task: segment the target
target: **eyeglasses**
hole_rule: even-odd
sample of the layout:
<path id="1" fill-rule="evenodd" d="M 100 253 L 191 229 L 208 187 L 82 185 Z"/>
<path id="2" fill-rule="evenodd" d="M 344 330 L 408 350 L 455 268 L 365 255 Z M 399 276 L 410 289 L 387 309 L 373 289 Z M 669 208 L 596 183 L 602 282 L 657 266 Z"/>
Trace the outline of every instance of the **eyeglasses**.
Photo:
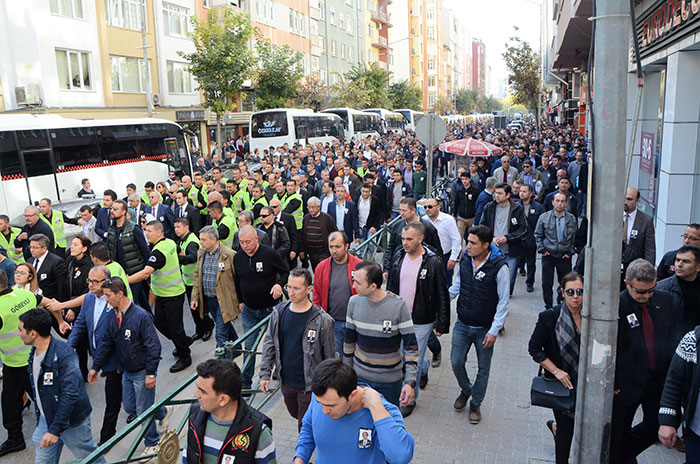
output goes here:
<path id="1" fill-rule="evenodd" d="M 287 283 L 284 287 L 284 289 L 288 292 L 292 291 L 297 292 L 306 290 L 304 289 L 306 288 L 292 287 L 288 284 Z"/>
<path id="2" fill-rule="evenodd" d="M 565 294 L 570 297 L 574 296 L 575 293 L 578 296 L 582 296 L 584 292 L 583 288 L 579 288 L 577 289 L 569 289 L 565 290 Z"/>
<path id="3" fill-rule="evenodd" d="M 635 291 L 635 292 L 643 295 L 644 294 L 654 293 L 656 286 L 653 287 L 649 289 L 638 289 L 630 285 L 630 288 Z"/>
<path id="4" fill-rule="evenodd" d="M 93 284 L 99 284 L 106 281 L 108 279 L 99 279 L 99 280 L 87 278 L 86 281 L 88 285 Z"/>
<path id="5" fill-rule="evenodd" d="M 428 210 L 435 208 L 439 207 L 437 206 L 439 205 L 424 205 L 424 208 Z"/>
<path id="6" fill-rule="evenodd" d="M 700 237 L 695 237 L 687 234 L 683 234 L 682 236 L 681 234 L 681 238 L 685 240 L 694 241 L 692 242 L 700 241 Z"/>
<path id="7" fill-rule="evenodd" d="M 267 215 L 260 214 L 261 219 L 262 218 L 266 218 L 272 215 L 268 214 L 265 214 Z"/>
<path id="8" fill-rule="evenodd" d="M 17 275 L 31 275 L 31 273 L 29 272 L 19 270 L 15 270 L 14 274 Z"/>
<path id="9" fill-rule="evenodd" d="M 120 208 L 116 206 L 114 206 L 110 208 L 112 211 L 116 211 L 120 210 Z"/>

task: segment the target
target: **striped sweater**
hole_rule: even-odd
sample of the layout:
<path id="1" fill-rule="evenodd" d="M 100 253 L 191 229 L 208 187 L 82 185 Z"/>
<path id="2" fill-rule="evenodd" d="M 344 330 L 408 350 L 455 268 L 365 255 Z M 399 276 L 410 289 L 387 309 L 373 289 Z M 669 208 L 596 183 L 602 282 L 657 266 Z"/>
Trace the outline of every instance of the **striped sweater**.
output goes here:
<path id="1" fill-rule="evenodd" d="M 353 295 L 348 302 L 344 346 L 344 362 L 353 366 L 358 376 L 370 382 L 392 383 L 406 379 L 415 380 L 417 373 L 418 348 L 411 315 L 404 300 L 395 294 L 387 291 L 386 296 L 378 302 L 373 302 L 364 296 Z M 404 356 L 405 354 L 405 376 L 403 372 Z M 403 341 L 404 352 L 402 352 L 401 345 Z"/>

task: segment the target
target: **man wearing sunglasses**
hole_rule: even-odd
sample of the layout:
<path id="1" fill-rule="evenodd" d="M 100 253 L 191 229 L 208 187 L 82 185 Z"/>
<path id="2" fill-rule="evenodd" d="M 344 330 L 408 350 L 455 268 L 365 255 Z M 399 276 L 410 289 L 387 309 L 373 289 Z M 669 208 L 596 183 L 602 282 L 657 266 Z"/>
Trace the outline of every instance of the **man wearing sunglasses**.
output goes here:
<path id="1" fill-rule="evenodd" d="M 657 442 L 659 405 L 662 391 L 668 368 L 679 339 L 676 322 L 680 316 L 679 309 L 670 293 L 656 288 L 656 271 L 653 265 L 641 257 L 631 262 L 626 271 L 625 282 L 626 288 L 620 295 L 615 383 L 611 428 L 610 464 L 635 462 L 636 456 Z M 634 415 L 641 404 L 643 413 L 643 421 L 632 428 Z"/>

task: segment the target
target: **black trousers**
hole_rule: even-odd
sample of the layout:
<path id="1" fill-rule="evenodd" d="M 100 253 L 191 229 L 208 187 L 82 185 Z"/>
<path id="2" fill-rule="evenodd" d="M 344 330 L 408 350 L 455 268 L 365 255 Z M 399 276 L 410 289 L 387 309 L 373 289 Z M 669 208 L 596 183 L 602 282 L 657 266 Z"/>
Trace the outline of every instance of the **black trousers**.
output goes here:
<path id="1" fill-rule="evenodd" d="M 546 256 L 542 255 L 542 288 L 544 304 L 546 308 L 551 308 L 553 305 L 553 293 L 552 289 L 555 269 L 557 274 L 557 282 L 560 282 L 561 280 L 567 273 L 571 272 L 572 267 L 571 258 L 554 257 L 550 255 Z"/>
<path id="2" fill-rule="evenodd" d="M 536 246 L 528 246 L 531 244 L 524 244 L 521 249 L 520 254 L 518 258 L 518 268 L 526 270 L 526 286 L 533 286 L 534 284 L 536 268 Z"/>
<path id="3" fill-rule="evenodd" d="M 99 443 L 104 443 L 116 434 L 116 426 L 121 407 L 122 393 L 122 374 L 117 372 L 106 372 L 105 392 L 105 400 L 106 402 L 105 413 L 101 430 Z"/>
<path id="4" fill-rule="evenodd" d="M 144 281 L 129 284 L 133 295 L 134 303 L 151 313 L 151 309 L 148 298 L 149 288 L 148 283 Z"/>
<path id="5" fill-rule="evenodd" d="M 556 424 L 555 451 L 555 460 L 556 464 L 569 464 L 569 457 L 574 431 L 574 418 L 558 410 L 553 411 Z"/>
<path id="6" fill-rule="evenodd" d="M 8 431 L 8 440 L 23 441 L 23 435 L 22 431 L 23 421 L 22 417 L 23 403 L 23 396 L 25 392 L 31 397 L 31 386 L 28 368 L 27 366 L 17 367 L 11 367 L 3 364 L 3 387 L 1 395 L 1 405 L 3 420 L 3 426 Z"/>
<path id="7" fill-rule="evenodd" d="M 639 400 L 632 404 L 625 404 L 615 398 L 613 402 L 611 429 L 610 458 L 610 464 L 619 464 L 631 462 L 635 462 L 633 459 L 658 441 L 658 432 L 659 428 L 658 415 L 662 390 L 662 384 L 653 372 L 649 371 L 643 392 Z M 635 414 L 640 404 L 643 412 L 642 422 L 632 427 Z"/>
<path id="8" fill-rule="evenodd" d="M 87 381 L 87 376 L 89 371 L 88 366 L 88 357 L 89 343 L 87 334 L 86 330 L 78 340 L 76 347 L 75 345 L 75 350 L 78 356 L 79 363 L 79 367 L 84 381 Z"/>
<path id="9" fill-rule="evenodd" d="M 329 251 L 311 250 L 307 253 L 311 264 L 312 270 L 315 270 L 319 263 L 330 256 Z"/>
<path id="10" fill-rule="evenodd" d="M 185 295 L 184 291 L 181 295 L 170 297 L 164 297 L 156 296 L 155 305 L 154 323 L 156 328 L 167 338 L 173 342 L 176 352 L 178 358 L 190 358 L 190 351 L 189 347 L 191 340 L 185 333 L 183 319 L 183 308 Z"/>
<path id="11" fill-rule="evenodd" d="M 213 320 L 211 319 L 206 311 L 204 313 L 204 317 L 201 318 L 199 308 L 193 311 L 190 307 L 190 313 L 192 317 L 193 321 L 195 325 L 195 332 L 200 335 L 213 330 L 215 325 Z M 192 286 L 185 286 L 188 306 L 191 301 L 192 290 Z"/>
<path id="12" fill-rule="evenodd" d="M 427 347 L 432 352 L 433 356 L 441 354 L 441 348 L 442 350 L 441 344 L 439 340 L 434 331 L 431 331 L 428 341 Z"/>

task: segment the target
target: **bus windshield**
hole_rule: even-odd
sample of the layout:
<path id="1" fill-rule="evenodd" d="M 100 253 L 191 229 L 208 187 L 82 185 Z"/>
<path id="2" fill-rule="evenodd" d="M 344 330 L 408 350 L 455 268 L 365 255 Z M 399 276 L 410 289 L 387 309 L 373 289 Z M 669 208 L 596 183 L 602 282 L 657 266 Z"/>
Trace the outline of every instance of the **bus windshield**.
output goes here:
<path id="1" fill-rule="evenodd" d="M 289 135 L 287 114 L 283 111 L 277 112 L 267 112 L 254 114 L 251 119 L 251 138 L 257 138 L 276 137 Z"/>

